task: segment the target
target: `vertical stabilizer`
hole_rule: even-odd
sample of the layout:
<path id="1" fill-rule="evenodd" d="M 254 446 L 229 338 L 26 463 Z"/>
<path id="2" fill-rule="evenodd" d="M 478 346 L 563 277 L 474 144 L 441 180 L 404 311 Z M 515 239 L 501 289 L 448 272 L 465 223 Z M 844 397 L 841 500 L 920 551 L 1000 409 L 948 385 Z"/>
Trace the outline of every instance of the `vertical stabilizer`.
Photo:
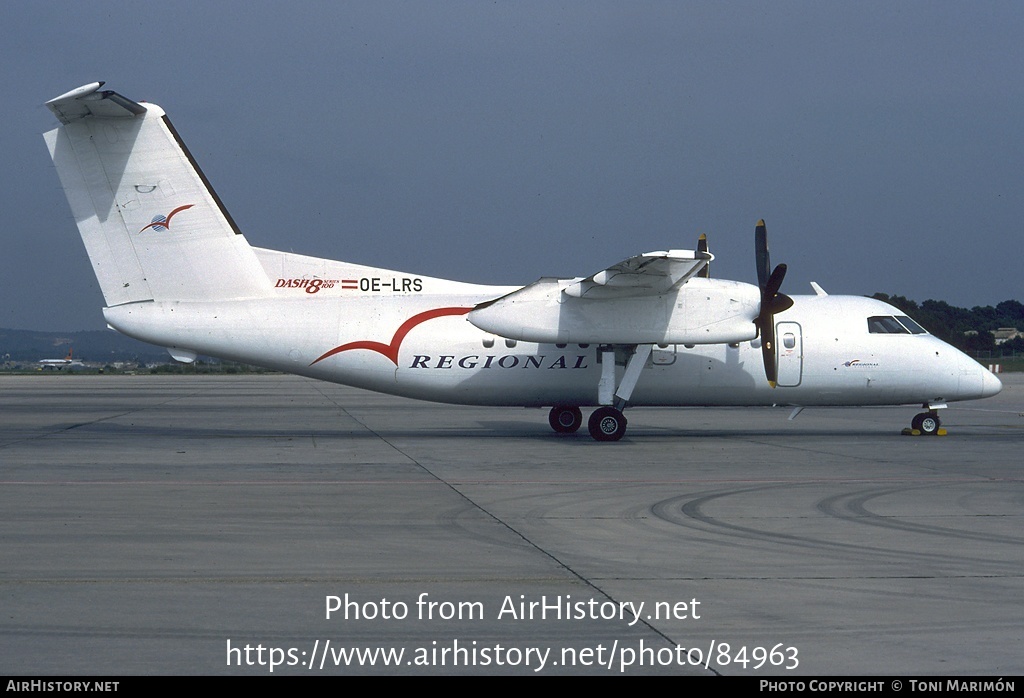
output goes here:
<path id="1" fill-rule="evenodd" d="M 101 90 L 103 83 L 97 82 L 73 90 L 46 103 L 62 125 L 44 135 L 108 307 L 148 300 L 215 300 L 249 298 L 266 294 L 270 286 L 261 265 L 159 106 L 137 103 L 114 92 Z"/>

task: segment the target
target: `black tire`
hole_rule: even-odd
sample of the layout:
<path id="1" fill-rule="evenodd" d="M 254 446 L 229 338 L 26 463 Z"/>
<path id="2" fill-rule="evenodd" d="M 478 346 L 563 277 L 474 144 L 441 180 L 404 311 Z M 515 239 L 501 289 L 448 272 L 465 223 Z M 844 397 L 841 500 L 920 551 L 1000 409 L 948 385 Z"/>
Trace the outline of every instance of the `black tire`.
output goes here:
<path id="1" fill-rule="evenodd" d="M 912 428 L 924 435 L 936 435 L 941 427 L 941 421 L 936 413 L 919 413 L 912 419 Z"/>
<path id="2" fill-rule="evenodd" d="M 622 412 L 613 407 L 606 406 L 599 408 L 592 413 L 588 422 L 588 428 L 591 435 L 596 441 L 619 441 L 626 433 L 627 421 Z"/>
<path id="3" fill-rule="evenodd" d="M 922 420 L 920 430 L 923 435 L 936 435 L 941 425 L 941 422 L 938 416 L 933 414 L 925 414 Z"/>
<path id="4" fill-rule="evenodd" d="M 554 406 L 549 413 L 549 424 L 554 431 L 560 433 L 575 433 L 581 427 L 583 420 L 582 412 L 579 407 L 573 406 Z"/>

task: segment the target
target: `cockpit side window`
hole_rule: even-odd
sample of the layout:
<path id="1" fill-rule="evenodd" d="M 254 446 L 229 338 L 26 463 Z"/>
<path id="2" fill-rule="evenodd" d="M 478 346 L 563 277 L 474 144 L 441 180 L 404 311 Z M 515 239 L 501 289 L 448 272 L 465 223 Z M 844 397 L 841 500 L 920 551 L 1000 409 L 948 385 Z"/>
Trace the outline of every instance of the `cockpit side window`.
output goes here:
<path id="1" fill-rule="evenodd" d="M 913 334 L 925 334 L 928 332 L 912 319 L 906 316 L 896 316 L 896 319 L 908 329 Z"/>
<path id="2" fill-rule="evenodd" d="M 927 331 L 910 318 L 906 316 L 872 316 L 867 319 L 869 333 L 878 334 L 926 334 Z"/>
<path id="3" fill-rule="evenodd" d="M 868 318 L 868 328 L 870 333 L 877 334 L 907 334 L 910 332 L 892 316 L 873 316 Z"/>

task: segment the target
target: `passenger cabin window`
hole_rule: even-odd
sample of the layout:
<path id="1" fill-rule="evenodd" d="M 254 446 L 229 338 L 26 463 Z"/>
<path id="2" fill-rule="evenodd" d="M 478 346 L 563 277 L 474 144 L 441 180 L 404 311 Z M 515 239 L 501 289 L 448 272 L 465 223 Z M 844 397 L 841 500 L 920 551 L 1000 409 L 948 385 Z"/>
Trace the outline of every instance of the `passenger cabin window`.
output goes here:
<path id="1" fill-rule="evenodd" d="M 880 334 L 923 334 L 927 332 L 919 325 L 907 316 L 875 316 L 867 318 L 869 333 Z"/>

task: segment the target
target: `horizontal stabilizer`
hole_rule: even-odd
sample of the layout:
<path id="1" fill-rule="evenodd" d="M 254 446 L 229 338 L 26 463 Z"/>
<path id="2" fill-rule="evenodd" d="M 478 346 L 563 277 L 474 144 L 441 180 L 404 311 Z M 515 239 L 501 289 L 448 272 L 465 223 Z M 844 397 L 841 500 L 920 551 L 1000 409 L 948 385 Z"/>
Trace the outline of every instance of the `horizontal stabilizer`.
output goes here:
<path id="1" fill-rule="evenodd" d="M 47 102 L 46 106 L 52 111 L 63 124 L 68 124 L 76 120 L 91 116 L 104 118 L 133 117 L 145 113 L 146 107 L 112 91 L 100 91 L 104 82 L 94 82 L 72 90 Z"/>

